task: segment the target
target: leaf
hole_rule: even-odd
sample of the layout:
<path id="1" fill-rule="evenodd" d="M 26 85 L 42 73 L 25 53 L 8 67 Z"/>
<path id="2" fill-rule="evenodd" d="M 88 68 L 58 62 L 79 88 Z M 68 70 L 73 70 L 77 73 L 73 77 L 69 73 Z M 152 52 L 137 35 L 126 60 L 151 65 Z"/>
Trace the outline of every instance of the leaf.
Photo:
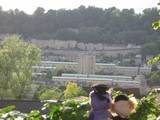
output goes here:
<path id="1" fill-rule="evenodd" d="M 42 108 L 41 110 L 44 110 L 49 108 L 50 104 L 49 103 L 45 103 Z"/>
<path id="2" fill-rule="evenodd" d="M 152 23 L 152 26 L 154 30 L 159 30 L 160 28 L 160 20 L 157 21 Z"/>
<path id="3" fill-rule="evenodd" d="M 37 110 L 34 110 L 29 113 L 30 118 L 31 116 L 34 117 L 41 115 L 39 114 L 41 113 Z"/>
<path id="4" fill-rule="evenodd" d="M 15 109 L 15 106 L 13 105 L 9 106 L 8 106 L 4 108 L 0 109 L 0 114 L 7 113 Z"/>
<path id="5" fill-rule="evenodd" d="M 156 63 L 160 62 L 160 55 L 156 55 L 158 56 L 154 57 L 147 62 L 148 65 L 156 64 Z"/>

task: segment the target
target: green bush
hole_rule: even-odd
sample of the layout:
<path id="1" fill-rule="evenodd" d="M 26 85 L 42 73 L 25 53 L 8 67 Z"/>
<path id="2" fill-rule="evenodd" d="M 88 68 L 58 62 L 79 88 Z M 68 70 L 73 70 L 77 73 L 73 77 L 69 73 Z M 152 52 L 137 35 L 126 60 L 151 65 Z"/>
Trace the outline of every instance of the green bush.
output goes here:
<path id="1" fill-rule="evenodd" d="M 130 117 L 131 120 L 156 120 L 156 118 L 158 115 L 160 111 L 159 112 L 159 107 L 155 100 L 156 100 L 156 91 L 151 91 L 147 96 L 142 98 L 139 100 L 137 110 L 136 108 L 136 113 L 132 114 Z"/>

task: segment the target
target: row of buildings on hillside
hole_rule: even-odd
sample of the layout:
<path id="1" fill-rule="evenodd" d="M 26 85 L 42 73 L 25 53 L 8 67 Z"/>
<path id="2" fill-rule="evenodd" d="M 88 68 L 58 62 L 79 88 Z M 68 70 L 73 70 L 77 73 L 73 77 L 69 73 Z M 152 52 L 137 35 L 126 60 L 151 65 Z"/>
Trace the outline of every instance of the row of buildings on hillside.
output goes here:
<path id="1" fill-rule="evenodd" d="M 37 45 L 39 47 L 45 49 L 55 49 L 59 50 L 62 49 L 60 50 L 65 49 L 72 49 L 87 50 L 110 50 L 114 49 L 112 50 L 119 49 L 132 49 L 132 48 L 136 49 L 140 49 L 141 47 L 142 46 L 138 46 L 130 44 L 127 46 L 123 45 L 109 44 L 110 45 L 106 44 L 98 43 L 97 44 L 91 43 L 85 43 L 79 42 L 72 40 L 65 41 L 61 40 L 42 40 L 32 39 L 28 41 L 30 42 Z"/>
<path id="2" fill-rule="evenodd" d="M 39 66 L 48 67 L 61 67 L 61 69 L 63 69 L 71 71 L 75 71 L 76 73 L 85 74 L 102 74 L 117 75 L 121 75 L 136 76 L 138 74 L 145 74 L 151 72 L 151 67 L 147 66 L 139 67 L 140 66 L 135 67 L 119 66 L 115 64 L 100 63 L 96 63 L 95 61 L 95 57 L 91 56 L 88 56 L 91 58 L 87 58 L 87 56 L 84 56 L 80 58 L 79 57 L 78 62 L 63 62 L 47 61 L 42 61 L 41 65 Z M 41 70 L 42 69 L 37 69 L 38 71 L 36 72 L 40 72 Z"/>
<path id="3" fill-rule="evenodd" d="M 113 87 L 113 86 L 116 87 L 128 89 L 129 88 L 135 88 L 140 90 L 141 94 L 145 93 L 146 85 L 146 83 L 144 77 L 140 77 L 138 76 L 143 76 L 142 74 L 150 73 L 151 69 L 150 67 L 130 67 L 118 66 L 114 64 L 96 63 L 95 56 L 90 54 L 81 54 L 77 62 L 64 62 L 46 61 L 42 61 L 41 65 L 39 66 L 34 66 L 35 69 L 34 70 L 35 75 L 41 76 L 43 72 L 44 69 L 46 69 L 54 71 L 59 67 L 64 70 L 74 71 L 77 73 L 71 74 L 63 73 L 59 76 L 51 76 L 51 79 L 49 80 L 49 84 L 53 83 L 54 85 L 58 85 L 58 84 L 62 85 L 66 85 L 68 82 L 72 81 L 82 85 L 83 86 L 88 86 L 92 84 L 99 83 L 103 83 Z M 46 80 L 43 80 L 42 76 L 41 79 L 37 82 L 46 83 Z M 105 75 L 99 75 L 103 73 Z"/>

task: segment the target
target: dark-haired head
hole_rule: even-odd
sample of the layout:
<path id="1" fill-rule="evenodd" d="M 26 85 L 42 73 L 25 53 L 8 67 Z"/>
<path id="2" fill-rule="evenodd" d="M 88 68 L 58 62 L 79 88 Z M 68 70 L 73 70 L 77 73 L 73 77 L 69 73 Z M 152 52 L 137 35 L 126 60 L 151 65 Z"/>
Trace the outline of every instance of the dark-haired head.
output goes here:
<path id="1" fill-rule="evenodd" d="M 120 100 L 127 101 L 129 100 L 129 97 L 126 95 L 124 94 L 120 94 L 122 95 L 118 95 L 115 99 L 115 102 L 122 101 Z"/>
<path id="2" fill-rule="evenodd" d="M 104 96 L 107 92 L 106 92 L 108 88 L 108 86 L 104 84 L 97 84 L 93 86 L 92 87 L 92 88 L 97 96 L 99 96 L 97 97 L 101 100 L 109 99 Z"/>

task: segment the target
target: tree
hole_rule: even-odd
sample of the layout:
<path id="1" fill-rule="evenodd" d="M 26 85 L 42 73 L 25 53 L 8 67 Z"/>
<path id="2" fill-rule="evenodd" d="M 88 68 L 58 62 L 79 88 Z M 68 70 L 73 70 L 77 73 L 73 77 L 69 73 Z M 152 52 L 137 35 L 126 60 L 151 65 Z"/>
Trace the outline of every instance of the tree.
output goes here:
<path id="1" fill-rule="evenodd" d="M 67 98 L 71 98 L 83 95 L 86 95 L 86 93 L 80 86 L 79 88 L 77 84 L 73 82 L 69 82 L 67 85 L 66 90 L 64 92 L 64 97 Z"/>
<path id="2" fill-rule="evenodd" d="M 158 45 L 156 44 L 159 51 L 156 56 L 155 56 L 151 59 L 147 61 L 147 64 L 152 65 L 152 67 L 151 71 L 152 71 L 149 75 L 150 79 L 149 77 L 148 83 L 152 85 L 157 85 L 158 84 L 159 86 L 160 82 L 160 72 L 157 70 L 159 70 L 156 65 L 159 61 L 160 63 L 160 54 L 158 54 L 160 51 L 160 47 L 159 49 L 160 42 L 156 42 L 159 43 Z M 160 30 L 160 20 L 153 22 L 152 25 L 153 29 L 156 30 Z M 159 2 L 158 5 L 160 5 Z"/>
<path id="3" fill-rule="evenodd" d="M 160 20 L 153 22 L 152 25 L 153 29 L 156 30 L 160 30 Z"/>
<path id="4" fill-rule="evenodd" d="M 152 65 L 151 70 L 151 72 L 156 72 L 160 70 L 158 68 L 157 65 Z"/>
<path id="5" fill-rule="evenodd" d="M 156 71 L 152 72 L 148 74 L 147 74 L 146 78 L 147 76 L 147 83 L 151 86 L 155 86 L 160 85 L 160 72 L 158 71 L 154 72 Z"/>
<path id="6" fill-rule="evenodd" d="M 159 48 L 160 44 L 160 41 L 156 41 L 156 42 L 147 43 L 142 46 L 141 53 L 144 57 L 148 55 L 158 55 L 156 54 L 160 53 L 160 46 Z"/>
<path id="7" fill-rule="evenodd" d="M 56 68 L 53 75 L 56 76 L 61 76 L 62 74 L 65 70 L 65 68 L 61 65 L 56 65 Z"/>
<path id="8" fill-rule="evenodd" d="M 34 95 L 33 99 L 44 100 L 52 100 L 50 99 L 54 100 L 58 100 L 63 99 L 63 90 L 61 88 L 57 87 L 56 87 L 52 85 L 46 84 L 48 85 L 44 84 L 39 84 L 34 94 Z"/>
<path id="9" fill-rule="evenodd" d="M 36 16 L 40 15 L 39 16 L 44 14 L 45 10 L 44 8 L 40 7 L 39 7 L 34 11 L 34 15 L 38 15 Z"/>
<path id="10" fill-rule="evenodd" d="M 146 63 L 151 64 L 152 64 L 152 65 L 157 63 L 160 62 L 160 54 L 156 56 L 151 59 Z"/>
<path id="11" fill-rule="evenodd" d="M 6 38 L 5 39 L 1 45 L 0 50 L 0 99 L 4 99 L 11 98 L 21 99 L 25 97 L 26 93 L 30 90 L 31 86 L 32 68 L 33 65 L 35 65 L 40 62 L 40 50 L 35 46 L 31 44 L 23 42 L 23 39 L 19 38 L 21 37 L 19 36 L 14 35 Z"/>
<path id="12" fill-rule="evenodd" d="M 48 89 L 46 90 L 39 96 L 40 100 L 48 100 L 53 99 L 51 100 L 55 99 L 53 100 L 59 100 L 62 93 L 61 90 L 57 89 Z"/>
<path id="13" fill-rule="evenodd" d="M 154 57 L 148 61 L 148 64 L 155 64 L 159 62 L 160 62 L 160 54 L 158 54 L 158 55 Z M 153 29 L 156 30 L 160 30 L 160 20 L 158 20 L 152 23 L 152 25 Z M 160 5 L 160 3 L 157 4 Z M 158 13 L 159 13 L 159 12 L 158 11 Z M 159 41 L 159 43 L 160 43 L 160 42 Z"/>
<path id="14" fill-rule="evenodd" d="M 114 7 L 106 9 L 99 8 L 88 6 L 90 7 L 79 6 L 81 7 L 71 10 L 67 10 L 63 9 L 57 10 L 51 10 L 46 11 L 44 8 L 40 7 L 37 8 L 32 15 L 29 15 L 24 12 L 17 9 L 13 10 L 5 11 L 0 7 L 0 34 L 6 34 L 10 33 L 13 34 L 17 33 L 22 35 L 26 38 L 46 39 L 75 40 L 79 42 L 83 42 L 87 43 L 92 42 L 99 43 L 122 44 L 126 44 L 130 43 L 143 45 L 142 44 L 150 42 L 159 40 L 159 33 L 154 31 L 151 27 L 151 22 L 158 20 L 153 25 L 154 29 L 158 29 L 159 23 L 159 10 L 156 8 L 152 8 L 146 9 L 140 14 L 135 13 L 133 9 L 125 9 L 121 10 Z"/>

